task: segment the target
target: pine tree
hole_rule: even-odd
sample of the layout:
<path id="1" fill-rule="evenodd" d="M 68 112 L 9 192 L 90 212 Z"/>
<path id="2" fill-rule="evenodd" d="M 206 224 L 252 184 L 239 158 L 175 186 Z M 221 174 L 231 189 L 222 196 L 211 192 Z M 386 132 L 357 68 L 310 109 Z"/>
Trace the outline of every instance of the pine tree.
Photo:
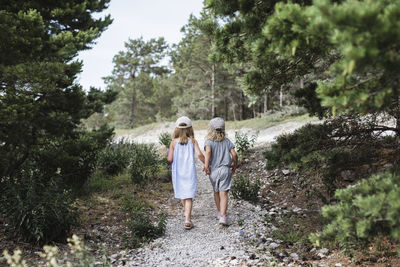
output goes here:
<path id="1" fill-rule="evenodd" d="M 114 96 L 112 92 L 104 92 L 92 87 L 87 94 L 75 80 L 77 75 L 81 70 L 82 63 L 74 59 L 81 50 L 89 49 L 94 42 L 112 21 L 110 17 L 95 19 L 93 13 L 100 12 L 107 7 L 109 0 L 63 1 L 22 1 L 1 1 L 0 6 L 0 152 L 1 156 L 0 167 L 0 215 L 4 214 L 15 234 L 19 234 L 29 241 L 42 242 L 65 235 L 74 219 L 64 189 L 81 186 L 86 180 L 93 169 L 97 151 L 104 147 L 113 132 L 106 128 L 90 133 L 82 132 L 79 127 L 81 120 L 102 109 L 104 104 L 110 102 Z M 30 207 L 39 209 L 37 213 L 33 212 Z"/>

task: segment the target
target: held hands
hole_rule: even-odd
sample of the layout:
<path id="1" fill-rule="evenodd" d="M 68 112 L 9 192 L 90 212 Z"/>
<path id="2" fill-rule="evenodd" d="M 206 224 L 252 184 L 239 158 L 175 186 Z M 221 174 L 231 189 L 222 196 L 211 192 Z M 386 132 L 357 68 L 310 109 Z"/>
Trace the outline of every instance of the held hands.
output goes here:
<path id="1" fill-rule="evenodd" d="M 210 174 L 210 170 L 208 166 L 204 166 L 203 171 L 205 171 L 206 175 L 209 175 Z"/>

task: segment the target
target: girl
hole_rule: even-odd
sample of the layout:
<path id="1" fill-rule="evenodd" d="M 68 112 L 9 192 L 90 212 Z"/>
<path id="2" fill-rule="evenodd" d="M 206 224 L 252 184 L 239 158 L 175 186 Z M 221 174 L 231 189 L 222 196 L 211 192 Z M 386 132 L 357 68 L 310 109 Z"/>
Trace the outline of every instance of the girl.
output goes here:
<path id="1" fill-rule="evenodd" d="M 176 122 L 176 127 L 173 133 L 168 156 L 168 161 L 172 163 L 172 180 L 175 197 L 181 199 L 184 208 L 185 220 L 184 228 L 189 230 L 194 226 L 191 220 L 192 204 L 192 200 L 195 195 L 197 182 L 197 178 L 195 166 L 195 161 L 194 154 L 196 153 L 199 159 L 204 163 L 204 156 L 200 150 L 198 143 L 194 138 L 194 134 L 191 121 L 187 116 L 182 116 Z"/>
<path id="2" fill-rule="evenodd" d="M 204 169 L 209 176 L 210 181 L 213 187 L 214 193 L 214 198 L 218 212 L 217 215 L 220 224 L 227 226 L 228 222 L 226 215 L 228 204 L 228 193 L 230 189 L 232 181 L 232 175 L 235 171 L 237 166 L 237 154 L 233 143 L 225 136 L 225 121 L 221 118 L 218 117 L 211 120 L 209 124 L 209 131 L 205 143 L 205 164 Z M 233 159 L 233 165 L 231 164 Z"/>

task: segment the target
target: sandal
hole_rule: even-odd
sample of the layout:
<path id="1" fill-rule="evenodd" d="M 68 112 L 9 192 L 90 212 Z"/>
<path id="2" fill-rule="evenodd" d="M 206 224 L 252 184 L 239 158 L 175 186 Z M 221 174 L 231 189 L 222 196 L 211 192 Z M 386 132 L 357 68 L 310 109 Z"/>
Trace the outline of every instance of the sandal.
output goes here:
<path id="1" fill-rule="evenodd" d="M 193 221 L 185 221 L 184 228 L 187 230 L 189 230 L 193 228 L 194 226 L 192 222 Z"/>

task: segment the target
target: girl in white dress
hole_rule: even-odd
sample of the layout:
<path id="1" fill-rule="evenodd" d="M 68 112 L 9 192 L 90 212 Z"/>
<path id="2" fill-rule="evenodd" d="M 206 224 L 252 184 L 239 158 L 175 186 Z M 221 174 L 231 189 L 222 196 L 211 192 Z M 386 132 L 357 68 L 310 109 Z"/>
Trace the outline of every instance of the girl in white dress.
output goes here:
<path id="1" fill-rule="evenodd" d="M 184 225 L 185 229 L 190 229 L 194 226 L 191 220 L 192 205 L 192 201 L 195 195 L 197 183 L 197 179 L 194 154 L 196 154 L 200 160 L 204 163 L 204 156 L 200 150 L 198 143 L 194 137 L 194 133 L 191 120 L 187 117 L 183 116 L 176 121 L 176 127 L 173 134 L 168 155 L 168 161 L 172 163 L 172 180 L 175 198 L 181 199 L 184 208 L 185 216 L 185 223 Z"/>

